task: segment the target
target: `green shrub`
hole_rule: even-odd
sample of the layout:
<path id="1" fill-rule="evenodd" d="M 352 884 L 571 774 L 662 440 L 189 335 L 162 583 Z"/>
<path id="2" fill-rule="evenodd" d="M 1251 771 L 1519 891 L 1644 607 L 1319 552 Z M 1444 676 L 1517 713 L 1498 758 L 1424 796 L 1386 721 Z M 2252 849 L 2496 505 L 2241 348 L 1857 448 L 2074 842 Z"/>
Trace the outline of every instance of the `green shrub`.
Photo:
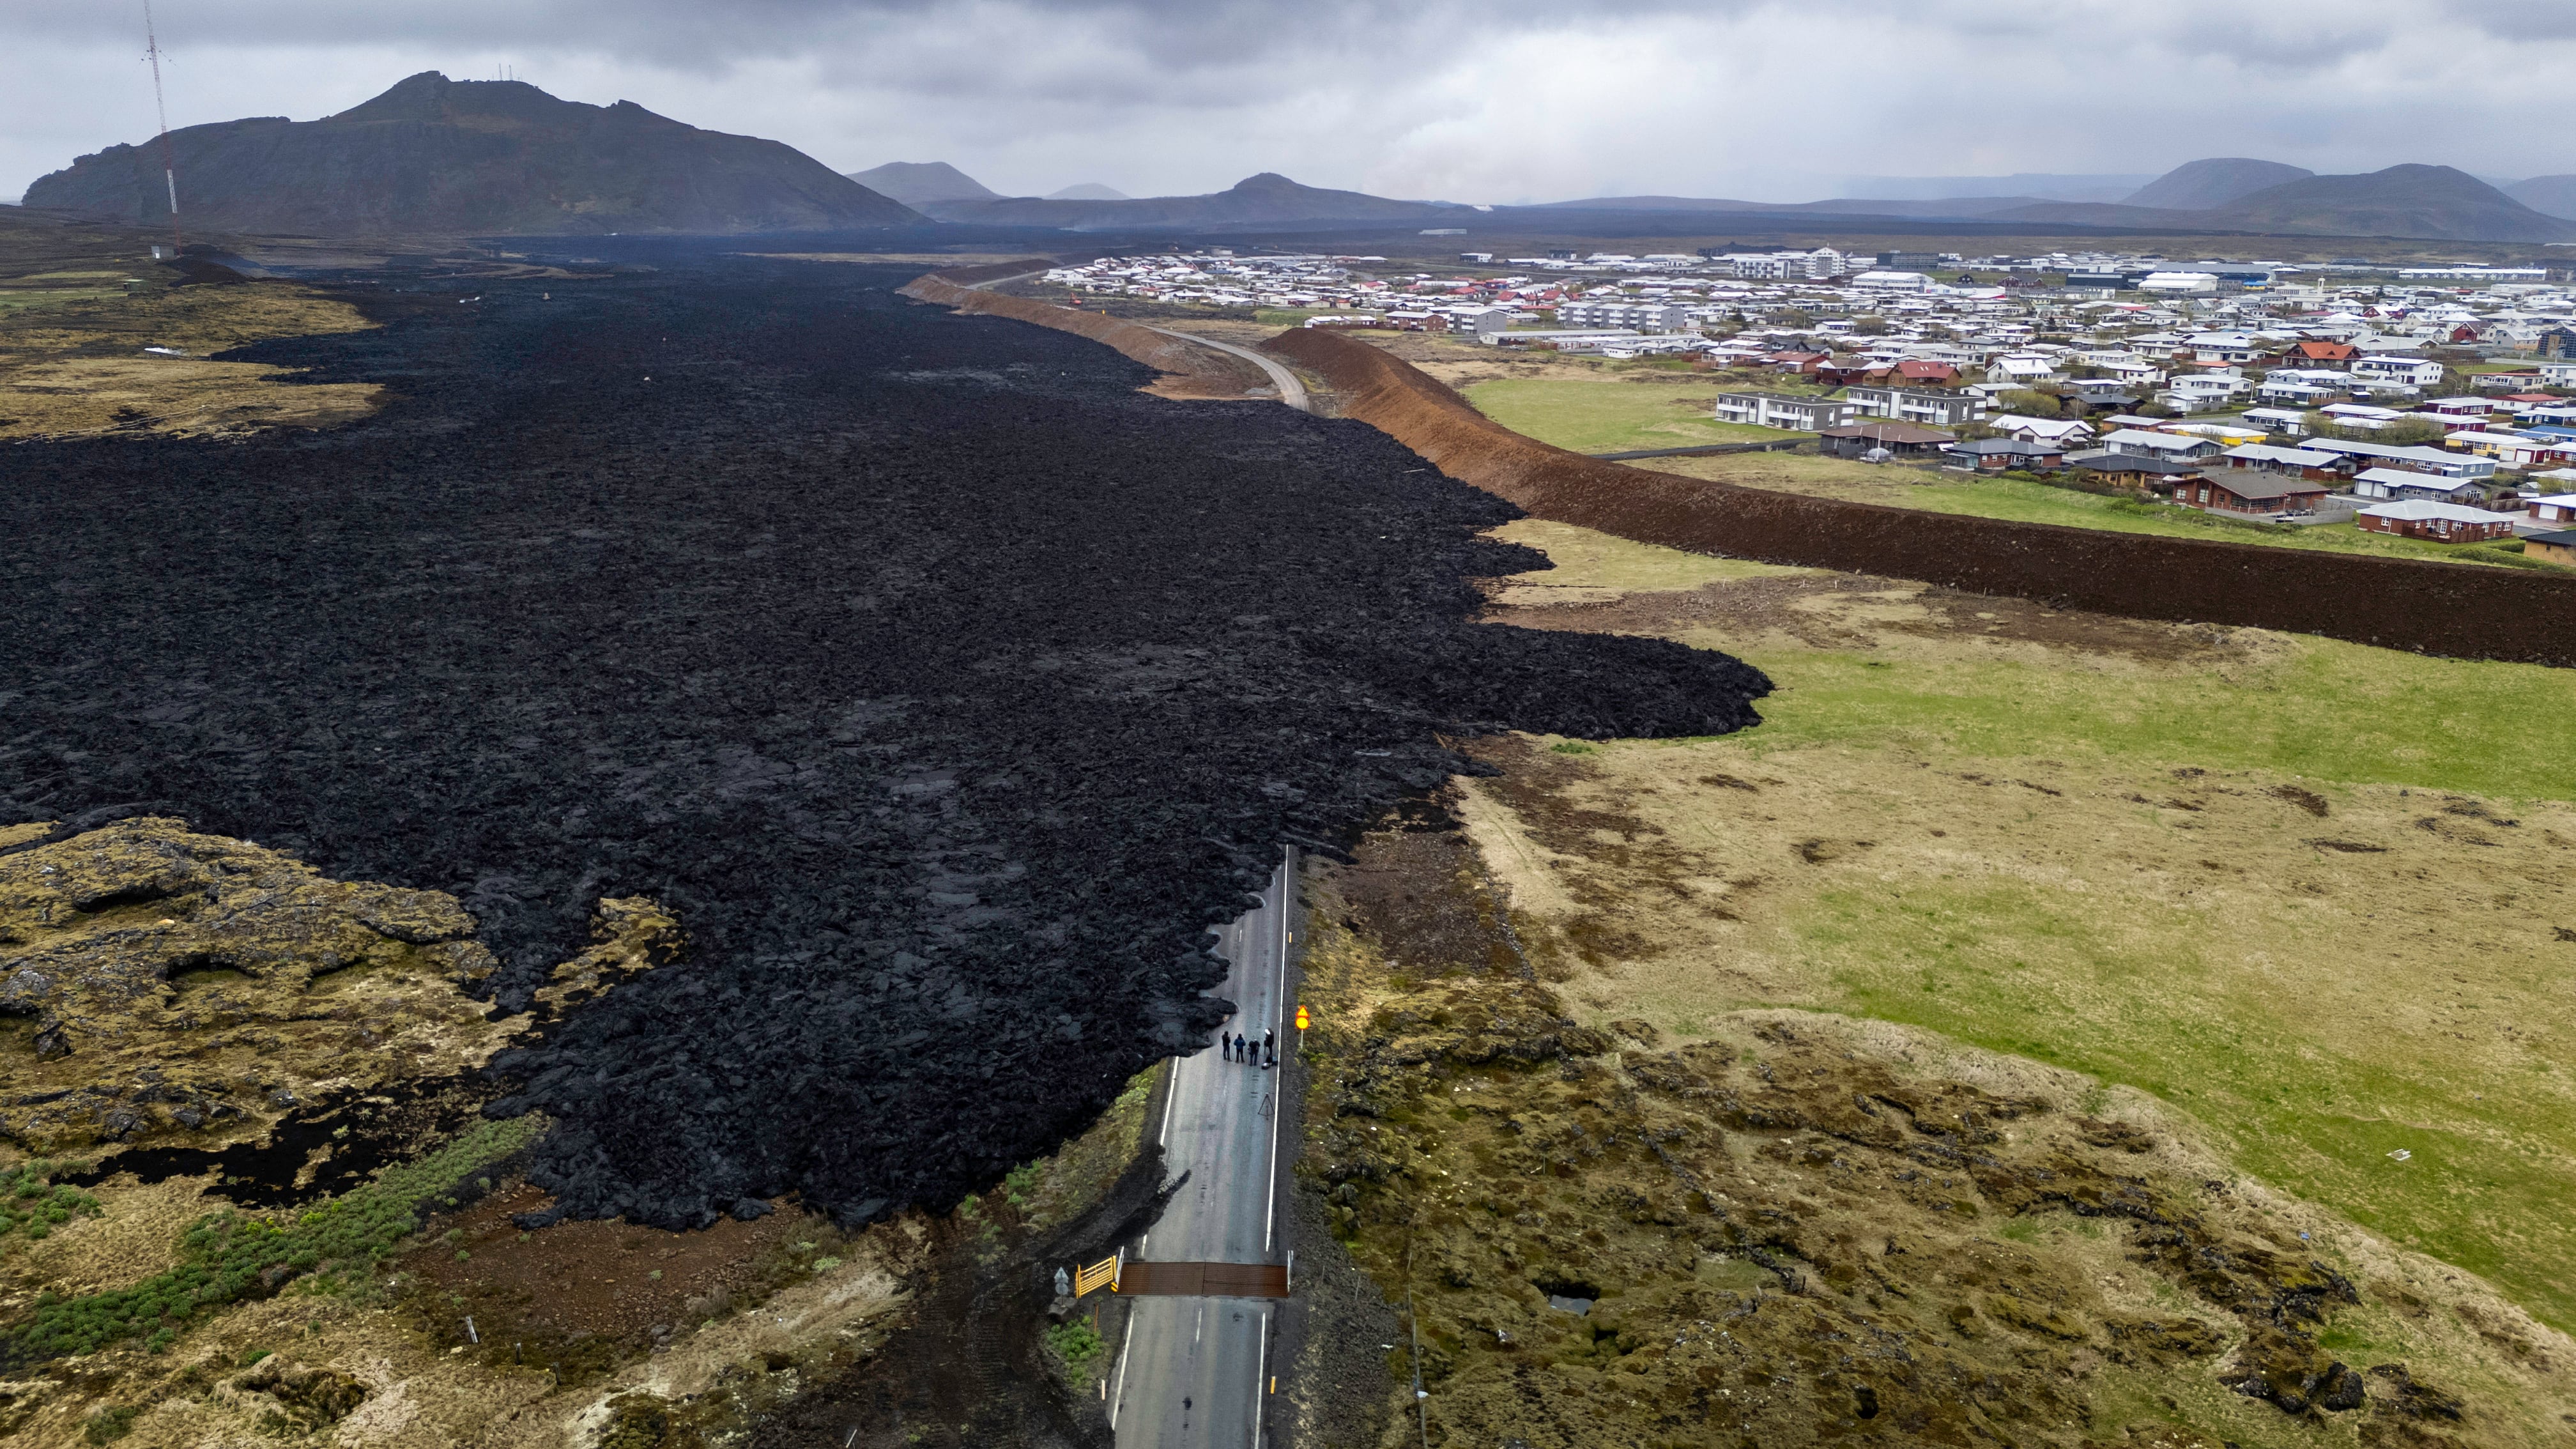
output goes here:
<path id="1" fill-rule="evenodd" d="M 90 1444 L 103 1445 L 122 1438 L 129 1434 L 141 1410 L 136 1406 L 119 1405 L 102 1410 L 85 1420 L 83 1427 L 83 1438 Z"/>
<path id="2" fill-rule="evenodd" d="M 1048 1328 L 1044 1334 L 1045 1346 L 1058 1363 L 1061 1376 L 1070 1384 L 1080 1385 L 1088 1382 L 1094 1368 L 1105 1352 L 1105 1344 L 1088 1320 L 1077 1320 Z"/>
<path id="3" fill-rule="evenodd" d="M 436 1153 L 385 1172 L 370 1185 L 289 1218 L 258 1217 L 229 1210 L 199 1219 L 182 1236 L 179 1265 L 129 1288 L 67 1298 L 47 1290 L 25 1321 L 10 1332 L 20 1351 L 38 1358 L 91 1353 L 111 1343 L 137 1337 L 164 1349 L 196 1316 L 238 1301 L 268 1297 L 300 1278 L 328 1290 L 364 1277 L 416 1228 L 422 1207 L 472 1171 L 526 1147 L 546 1125 L 533 1114 L 511 1121 L 482 1123 Z"/>
<path id="4" fill-rule="evenodd" d="M 76 1171 L 77 1167 L 39 1159 L 8 1169 L 0 1169 L 0 1239 L 16 1232 L 29 1239 L 43 1239 L 54 1228 L 68 1223 L 75 1217 L 99 1217 L 102 1211 L 95 1197 L 68 1186 L 54 1184 L 50 1178 L 55 1171 Z"/>
<path id="5" fill-rule="evenodd" d="M 1046 1164 L 1043 1159 L 1035 1159 L 1007 1172 L 1004 1181 L 1007 1200 L 1015 1207 L 1027 1207 L 1027 1195 L 1035 1190 L 1043 1178 Z"/>

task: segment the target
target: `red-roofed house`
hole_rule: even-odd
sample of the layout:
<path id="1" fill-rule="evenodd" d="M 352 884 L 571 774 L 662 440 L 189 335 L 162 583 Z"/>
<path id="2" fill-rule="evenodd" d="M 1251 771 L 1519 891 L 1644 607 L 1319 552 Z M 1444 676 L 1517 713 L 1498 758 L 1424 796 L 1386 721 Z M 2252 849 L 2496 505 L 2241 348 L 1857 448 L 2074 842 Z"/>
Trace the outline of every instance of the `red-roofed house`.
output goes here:
<path id="1" fill-rule="evenodd" d="M 2326 367 L 2348 366 L 2360 353 L 2350 344 L 2310 340 L 2295 344 L 2285 355 L 2292 366 Z"/>
<path id="2" fill-rule="evenodd" d="M 1900 385 L 1922 386 L 1927 385 L 1948 385 L 1956 382 L 1959 376 L 1958 369 L 1950 364 L 1932 361 L 1909 359 L 1896 363 L 1895 378 Z"/>

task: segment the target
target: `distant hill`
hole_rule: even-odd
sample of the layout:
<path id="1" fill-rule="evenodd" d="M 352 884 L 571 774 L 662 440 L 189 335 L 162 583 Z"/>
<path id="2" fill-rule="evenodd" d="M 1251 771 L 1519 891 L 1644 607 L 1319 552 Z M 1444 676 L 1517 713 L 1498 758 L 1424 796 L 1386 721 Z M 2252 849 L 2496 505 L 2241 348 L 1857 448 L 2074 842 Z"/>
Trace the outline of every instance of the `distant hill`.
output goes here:
<path id="1" fill-rule="evenodd" d="M 866 171 L 849 173 L 847 178 L 909 207 L 935 201 L 996 199 L 1000 196 L 946 162 L 913 163 L 892 161 Z"/>
<path id="2" fill-rule="evenodd" d="M 1044 199 L 1060 201 L 1069 200 L 1079 201 L 1090 200 L 1118 201 L 1131 199 L 1124 194 L 1101 183 L 1087 182 L 1069 186 L 1047 195 Z"/>
<path id="3" fill-rule="evenodd" d="M 2456 168 L 2411 164 L 2358 175 L 2304 177 L 2246 195 L 2222 206 L 2199 209 L 2048 203 L 1998 213 L 1989 219 L 2131 228 L 2230 231 L 2285 235 L 2397 237 L 2465 241 L 2548 241 L 2576 239 L 2576 224 L 2538 212 Z"/>
<path id="4" fill-rule="evenodd" d="M 252 233 L 339 236 L 824 230 L 918 224 L 921 215 L 779 142 L 701 130 L 622 101 L 607 107 L 564 101 L 520 81 L 458 82 L 427 71 L 344 113 L 307 123 L 274 116 L 202 125 L 172 132 L 183 218 L 190 227 Z M 110 146 L 32 184 L 26 203 L 126 222 L 159 224 L 168 214 L 157 144 Z"/>
<path id="5" fill-rule="evenodd" d="M 1476 214 L 1470 208 L 1385 199 L 1357 192 L 1306 187 L 1274 173 L 1260 173 L 1223 192 L 1204 195 L 1123 200 L 1061 200 L 1034 198 L 926 203 L 922 209 L 941 221 L 1083 230 L 1143 228 L 1191 228 L 1333 222 L 1451 221 Z"/>
<path id="6" fill-rule="evenodd" d="M 1868 176 L 1843 178 L 1837 185 L 1844 196 L 1856 199 L 1914 200 L 1949 200 L 2010 196 L 2041 200 L 2096 202 L 2120 200 L 2151 179 L 2143 175 L 2109 174 L 2016 173 L 2002 176 L 1959 176 L 1913 177 Z"/>
<path id="7" fill-rule="evenodd" d="M 2544 214 L 2565 219 L 2576 219 L 2576 176 L 2563 174 L 2532 178 L 2507 185 L 2502 188 L 2505 195 Z"/>
<path id="8" fill-rule="evenodd" d="M 1727 199 L 1648 195 L 1592 198 L 1550 203 L 1515 210 L 1562 210 L 1652 212 L 1812 213 L 1921 219 L 1978 219 L 1992 213 L 2042 203 L 2040 198 L 2028 196 L 1903 199 L 1838 198 L 1805 203 L 1767 203 Z"/>
<path id="9" fill-rule="evenodd" d="M 2215 158 L 2192 161 L 2174 169 L 2119 201 L 2124 205 L 2172 209 L 2207 209 L 2219 207 L 2265 189 L 2314 176 L 2312 171 L 2282 163 L 2243 158 Z"/>

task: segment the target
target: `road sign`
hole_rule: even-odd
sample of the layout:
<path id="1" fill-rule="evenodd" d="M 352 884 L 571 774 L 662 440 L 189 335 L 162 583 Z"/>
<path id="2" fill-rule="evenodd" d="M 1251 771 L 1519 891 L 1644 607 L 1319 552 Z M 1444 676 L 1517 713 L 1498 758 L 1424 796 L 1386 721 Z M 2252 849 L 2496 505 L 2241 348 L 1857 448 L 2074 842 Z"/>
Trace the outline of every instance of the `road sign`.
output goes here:
<path id="1" fill-rule="evenodd" d="M 1296 1028 L 1302 1032 L 1310 1027 L 1310 1019 L 1308 1009 L 1301 1003 L 1297 1008 L 1295 1018 Z"/>

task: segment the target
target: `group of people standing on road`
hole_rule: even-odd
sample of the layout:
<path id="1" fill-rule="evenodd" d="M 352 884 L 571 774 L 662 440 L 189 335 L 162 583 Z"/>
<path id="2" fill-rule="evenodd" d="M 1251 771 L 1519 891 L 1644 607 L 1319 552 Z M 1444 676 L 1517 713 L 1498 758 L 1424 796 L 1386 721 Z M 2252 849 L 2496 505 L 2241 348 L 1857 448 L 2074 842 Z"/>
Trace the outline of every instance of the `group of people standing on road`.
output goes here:
<path id="1" fill-rule="evenodd" d="M 1275 1035 L 1271 1029 L 1265 1028 L 1258 1042 L 1250 1042 L 1243 1033 L 1226 1034 L 1220 1031 L 1219 1044 L 1228 1060 L 1248 1062 L 1267 1070 L 1277 1066 Z"/>

